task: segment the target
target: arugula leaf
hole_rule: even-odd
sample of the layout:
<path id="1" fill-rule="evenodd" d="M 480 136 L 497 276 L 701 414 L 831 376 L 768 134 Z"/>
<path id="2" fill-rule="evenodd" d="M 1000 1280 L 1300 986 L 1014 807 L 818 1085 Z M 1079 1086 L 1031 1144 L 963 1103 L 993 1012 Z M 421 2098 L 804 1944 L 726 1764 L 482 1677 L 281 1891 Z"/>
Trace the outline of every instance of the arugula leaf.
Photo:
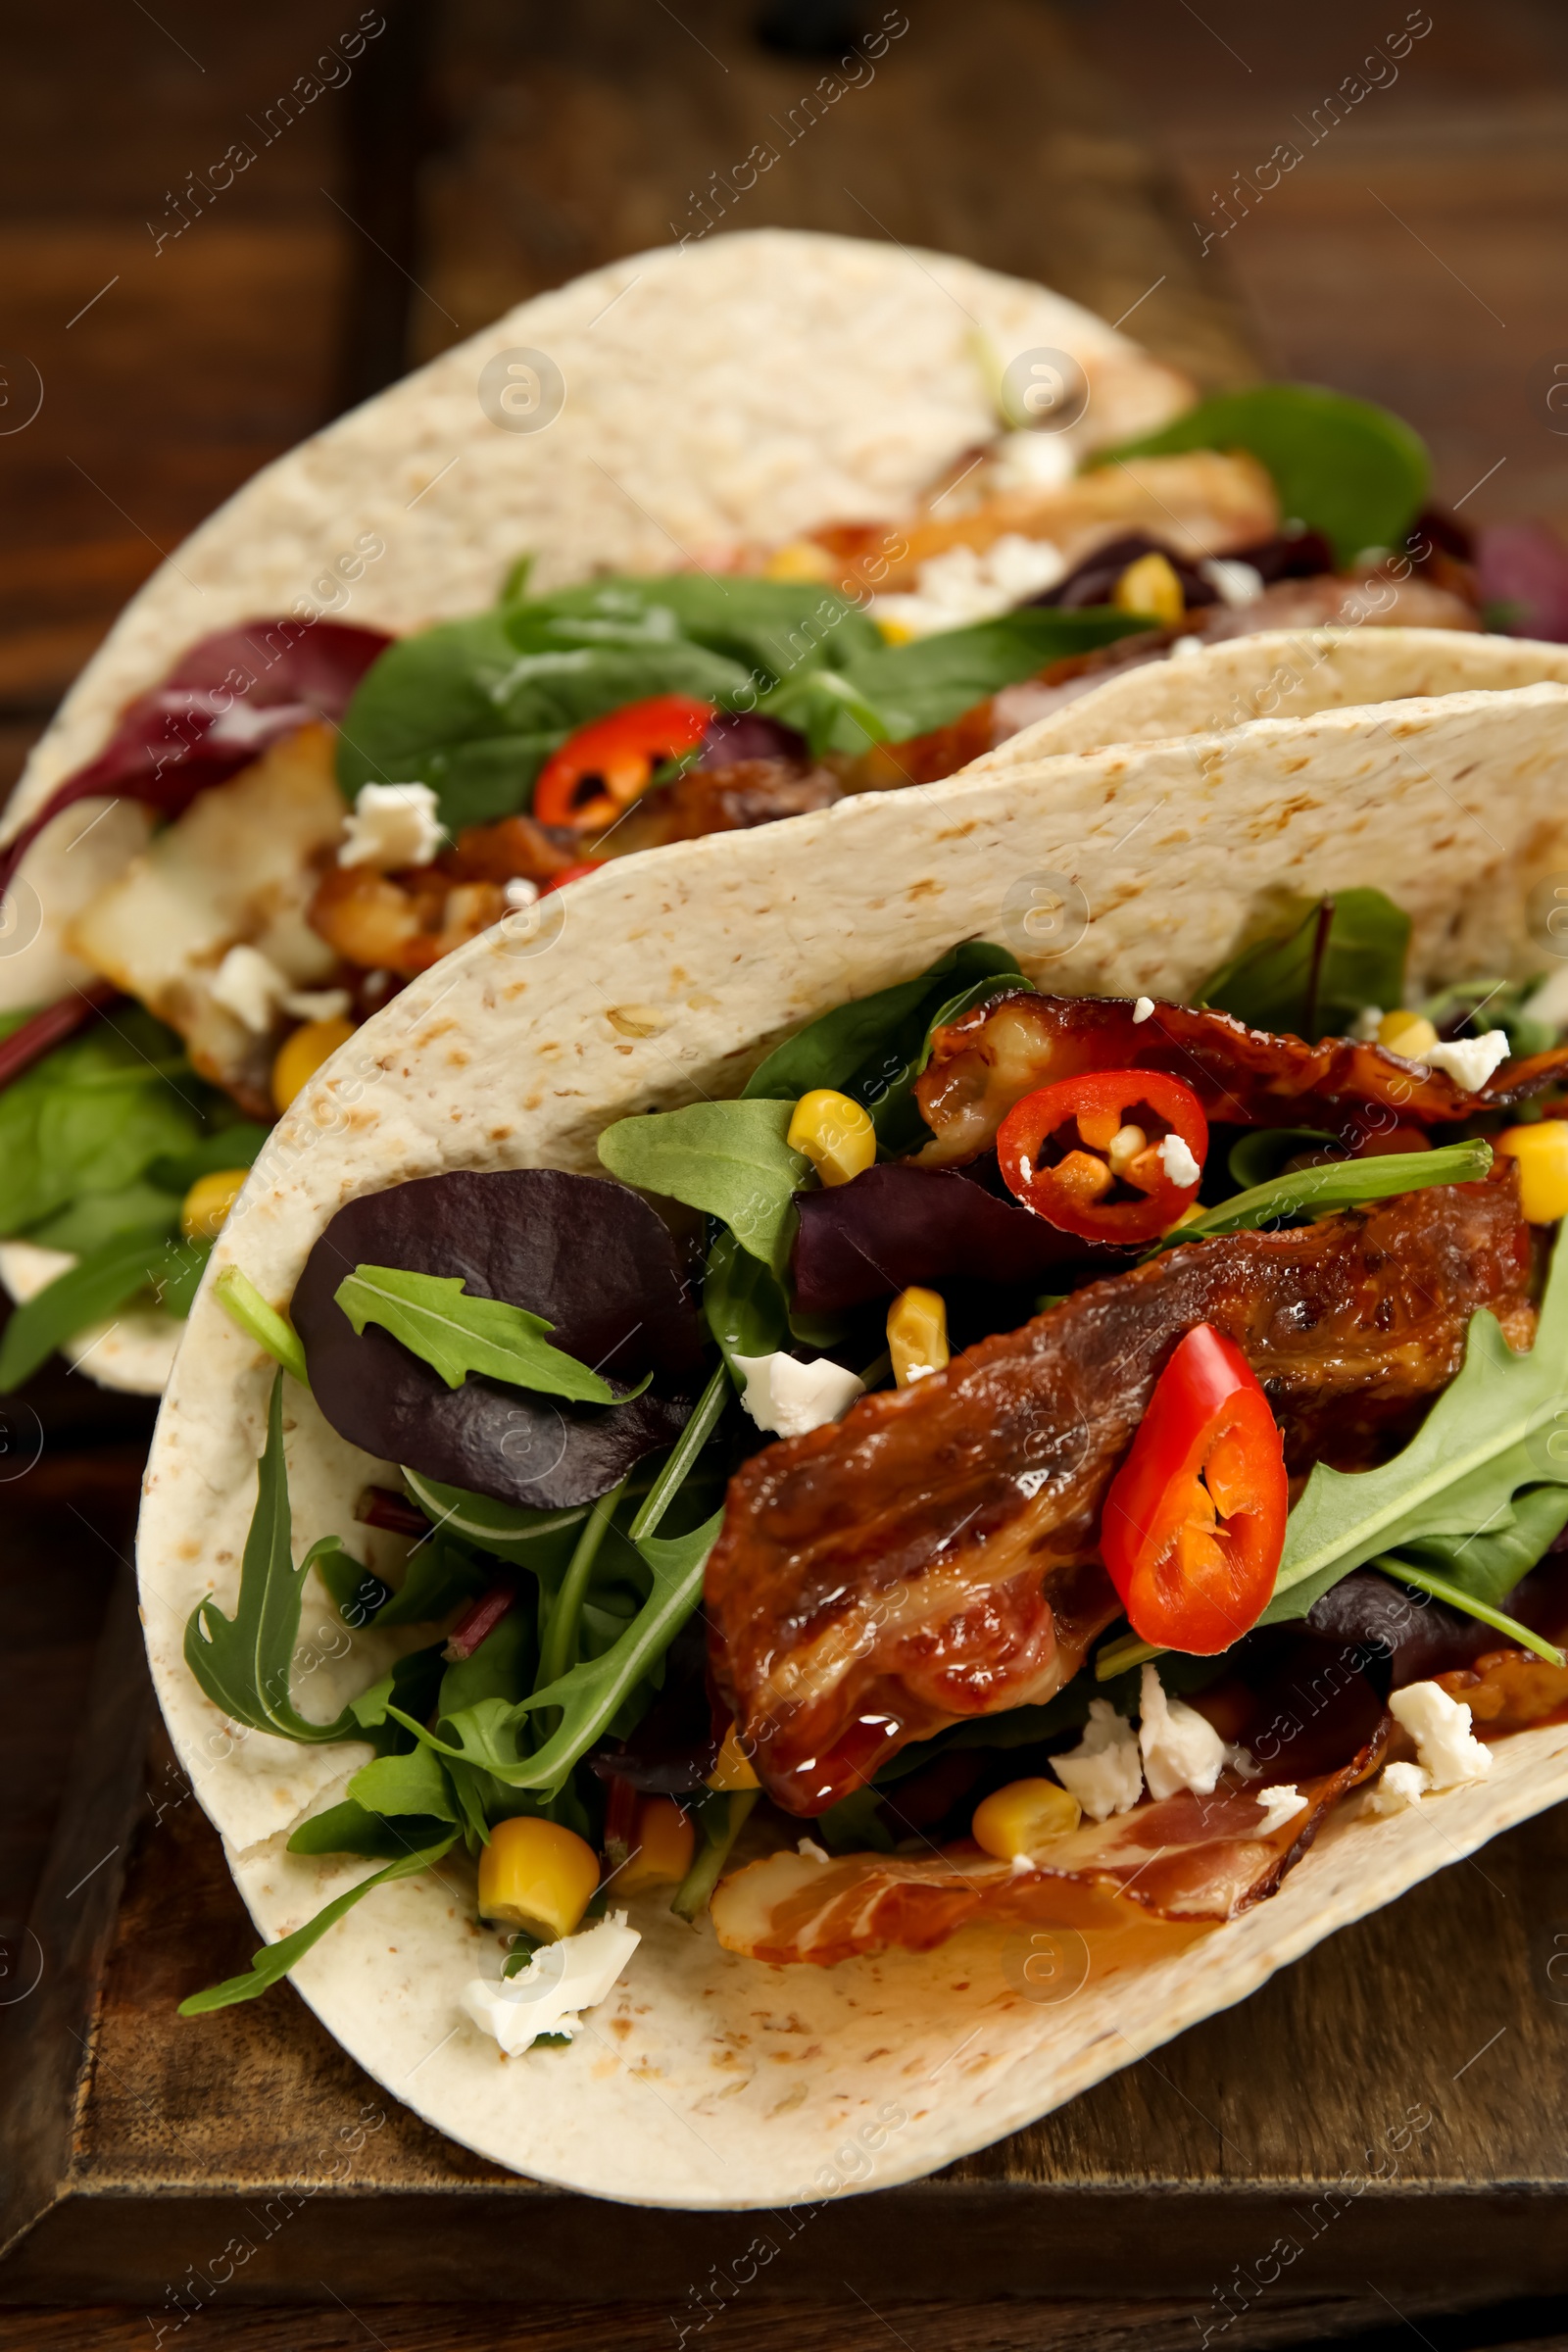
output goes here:
<path id="1" fill-rule="evenodd" d="M 1338 1140 L 1332 1132 L 1298 1128 L 1260 1128 L 1244 1131 L 1229 1151 L 1226 1163 L 1229 1176 L 1238 1187 L 1250 1191 L 1283 1175 L 1291 1158 L 1335 1147 Z"/>
<path id="2" fill-rule="evenodd" d="M 355 1631 L 372 1622 L 381 1608 L 392 1599 L 394 1589 L 344 1550 L 322 1553 L 316 1562 L 318 1574 L 345 1624 Z"/>
<path id="3" fill-rule="evenodd" d="M 1068 611 L 1046 607 L 1026 607 L 998 618 L 890 646 L 881 642 L 828 667 L 790 678 L 758 707 L 805 732 L 814 754 L 830 751 L 860 754 L 873 742 L 904 741 L 946 725 L 1002 688 L 1032 676 L 1056 660 L 1090 651 L 1150 627 L 1149 619 L 1103 607 Z"/>
<path id="4" fill-rule="evenodd" d="M 314 1544 L 296 1568 L 292 1560 L 290 1505 L 283 1447 L 281 1373 L 272 1383 L 266 1446 L 258 1467 L 258 1497 L 243 1552 L 239 1597 L 234 1619 L 225 1618 L 211 1595 L 198 1603 L 187 1624 L 183 1646 L 186 1663 L 207 1695 L 236 1722 L 302 1742 L 326 1743 L 359 1737 L 359 1724 L 348 1706 L 329 1724 L 313 1724 L 297 1712 L 290 1693 L 291 1666 L 298 1634 L 304 1578 L 323 1550 L 340 1547 L 336 1536 Z"/>
<path id="5" fill-rule="evenodd" d="M 743 1099 L 700 1103 L 672 1111 L 625 1118 L 610 1126 L 599 1138 L 599 1158 L 613 1176 L 640 1189 L 670 1198 L 719 1218 L 748 1251 L 783 1277 L 798 1221 L 793 1197 L 808 1180 L 809 1163 L 785 1141 L 793 1110 L 792 1102 Z"/>
<path id="6" fill-rule="evenodd" d="M 1226 1012 L 1253 1027 L 1300 1036 L 1313 1043 L 1323 1035 L 1346 1035 L 1362 1009 L 1374 1005 L 1388 1011 L 1402 1005 L 1411 920 L 1379 890 L 1366 888 L 1344 890 L 1331 899 L 1298 903 L 1291 928 L 1241 953 L 1206 981 L 1197 1002 Z"/>
<path id="7" fill-rule="evenodd" d="M 1153 433 L 1099 454 L 1092 465 L 1203 449 L 1250 451 L 1273 476 L 1284 514 L 1321 532 L 1330 540 L 1342 566 L 1367 549 L 1398 547 L 1427 500 L 1431 468 L 1426 446 L 1407 424 L 1384 409 L 1317 386 L 1274 382 L 1209 398 Z"/>
<path id="8" fill-rule="evenodd" d="M 689 1474 L 729 1400 L 729 1376 L 719 1366 L 627 1534 L 652 1579 L 649 1595 L 612 1646 L 517 1699 L 488 1689 L 448 1714 L 445 1685 L 436 1735 L 407 1715 L 405 1727 L 443 1755 L 486 1772 L 509 1788 L 561 1793 L 582 1755 L 612 1727 L 629 1698 L 659 1673 L 668 1645 L 700 1602 L 704 1568 L 722 1522 L 722 1508 L 690 1532 L 665 1540 L 653 1535 Z M 529 1750 L 530 1715 L 544 1708 L 559 1711 L 559 1722 L 536 1749 Z M 513 1621 L 505 1618 L 491 1642 Z"/>
<path id="9" fill-rule="evenodd" d="M 23 1383 L 66 1341 L 116 1312 L 148 1290 L 173 1312 L 184 1314 L 211 1247 L 164 1240 L 144 1233 L 113 1239 L 89 1253 L 24 1303 L 14 1308 L 0 1343 L 0 1393 L 9 1393 Z"/>
<path id="10" fill-rule="evenodd" d="M 724 1865 L 760 1793 L 758 1789 L 743 1789 L 725 1792 L 712 1792 L 699 1801 L 698 1812 L 705 1838 L 688 1873 L 670 1900 L 670 1911 L 693 1924 L 707 1908 Z"/>
<path id="11" fill-rule="evenodd" d="M 934 1029 L 995 995 L 1032 987 L 1009 951 L 985 940 L 960 942 L 915 978 L 828 1010 L 772 1051 L 750 1079 L 741 1098 L 796 1101 L 813 1088 L 831 1087 L 850 1096 L 870 1110 L 881 1144 L 891 1152 L 911 1149 L 925 1131 L 910 1100 L 913 1082 L 927 1062 Z"/>
<path id="12" fill-rule="evenodd" d="M 258 1996 L 282 1980 L 313 1945 L 375 1886 L 400 1879 L 415 1876 L 438 1863 L 456 1841 L 456 1830 L 432 1843 L 411 1850 L 329 1902 L 299 1930 L 255 1954 L 251 1971 L 191 1995 L 177 2006 L 182 2017 L 200 2016 Z"/>
<path id="13" fill-rule="evenodd" d="M 1232 1232 L 1259 1229 L 1435 1185 L 1477 1181 L 1486 1175 L 1493 1161 L 1492 1146 L 1483 1139 L 1474 1139 L 1418 1152 L 1387 1154 L 1313 1166 L 1288 1173 L 1241 1193 L 1165 1234 L 1148 1254 L 1152 1257 L 1171 1248 Z"/>
<path id="14" fill-rule="evenodd" d="M 816 1818 L 813 1832 L 829 1853 L 835 1855 L 868 1850 L 891 1854 L 896 1842 L 881 1815 L 880 1795 L 876 1788 L 864 1786 Z"/>
<path id="15" fill-rule="evenodd" d="M 1488 1532 L 1431 1536 L 1403 1546 L 1398 1556 L 1380 1558 L 1378 1564 L 1401 1574 L 1403 1564 L 1459 1585 L 1472 1599 L 1496 1606 L 1537 1564 L 1568 1523 L 1568 1486 L 1542 1485 L 1525 1489 L 1514 1496 L 1508 1521 Z"/>
<path id="16" fill-rule="evenodd" d="M 1304 1616 L 1319 1595 L 1355 1567 L 1380 1554 L 1403 1553 L 1432 1537 L 1490 1537 L 1519 1523 L 1514 1498 L 1521 1489 L 1568 1484 L 1568 1461 L 1558 1464 L 1553 1441 L 1543 1435 L 1568 1415 L 1568 1249 L 1555 1250 L 1532 1350 L 1515 1356 L 1494 1317 L 1484 1308 L 1472 1316 L 1462 1369 L 1433 1405 L 1418 1434 L 1392 1461 L 1374 1470 L 1347 1475 L 1318 1462 L 1289 1520 L 1275 1590 L 1261 1622 L 1275 1623 Z M 1463 1545 L 1452 1554 L 1453 1581 L 1467 1584 Z M 1478 1554 L 1477 1574 L 1484 1579 L 1497 1555 Z M 1526 1515 L 1532 1535 L 1540 1523 Z"/>
<path id="17" fill-rule="evenodd" d="M 450 1486 L 405 1466 L 401 1474 L 413 1498 L 442 1530 L 479 1546 L 511 1564 L 526 1567 L 544 1581 L 564 1570 L 575 1542 L 576 1532 L 592 1506 L 586 1503 L 546 1512 L 510 1504 Z M 632 1491 L 637 1491 L 637 1473 L 633 1474 Z"/>
<path id="18" fill-rule="evenodd" d="M 577 1402 L 613 1405 L 643 1392 L 647 1379 L 636 1389 L 619 1394 L 605 1379 L 542 1339 L 554 1326 L 545 1319 L 508 1302 L 466 1295 L 466 1277 L 443 1277 L 391 1267 L 362 1264 L 338 1286 L 334 1298 L 358 1335 L 370 1323 L 381 1325 L 455 1390 L 472 1373 Z"/>
<path id="19" fill-rule="evenodd" d="M 440 1621 L 461 1605 L 478 1598 L 493 1580 L 493 1574 L 466 1544 L 442 1530 L 416 1544 L 408 1556 L 402 1585 L 377 1608 L 374 1620 L 378 1630 Z"/>
<path id="20" fill-rule="evenodd" d="M 303 1854 L 349 1853 L 383 1859 L 399 1857 L 413 1846 L 425 1847 L 441 1839 L 445 1827 L 443 1819 L 399 1816 L 395 1820 L 369 1810 L 355 1800 L 346 1799 L 302 1822 L 288 1838 L 286 1851 Z"/>
<path id="21" fill-rule="evenodd" d="M 875 622 L 849 598 L 825 584 L 685 572 L 650 578 L 592 583 L 540 600 L 531 610 L 554 623 L 666 612 L 684 637 L 746 667 L 766 681 L 781 679 L 832 662 L 836 666 L 881 648 L 883 641 Z"/>
<path id="22" fill-rule="evenodd" d="M 1562 1651 L 1535 1631 L 1444 1576 L 1418 1565 L 1404 1555 L 1379 1555 L 1374 1564 L 1392 1576 L 1484 1622 L 1505 1636 L 1513 1645 L 1527 1648 L 1554 1667 L 1562 1667 L 1566 1661 Z"/>
<path id="23" fill-rule="evenodd" d="M 216 1301 L 243 1333 L 267 1352 L 305 1389 L 310 1387 L 303 1346 L 286 1317 L 270 1306 L 237 1265 L 221 1267 L 213 1284 Z"/>
<path id="24" fill-rule="evenodd" d="M 436 1642 L 398 1658 L 391 1671 L 349 1702 L 349 1712 L 363 1737 L 380 1753 L 399 1752 L 411 1744 L 411 1737 L 389 1709 L 398 1708 L 423 1721 L 435 1704 L 446 1668 L 443 1642 Z"/>

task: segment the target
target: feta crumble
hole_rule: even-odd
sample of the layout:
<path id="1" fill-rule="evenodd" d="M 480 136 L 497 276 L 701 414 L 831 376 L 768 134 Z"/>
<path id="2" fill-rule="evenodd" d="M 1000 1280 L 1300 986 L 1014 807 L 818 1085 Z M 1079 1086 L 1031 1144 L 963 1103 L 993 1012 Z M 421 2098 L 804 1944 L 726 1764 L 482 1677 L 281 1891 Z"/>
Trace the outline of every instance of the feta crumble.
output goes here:
<path id="1" fill-rule="evenodd" d="M 1419 1760 L 1434 1789 L 1482 1780 L 1491 1770 L 1492 1752 L 1473 1737 L 1469 1704 L 1451 1697 L 1437 1682 L 1429 1680 L 1412 1684 L 1390 1694 L 1389 1709 L 1416 1741 Z"/>
<path id="2" fill-rule="evenodd" d="M 1375 1005 L 1367 1005 L 1360 1010 L 1351 1023 L 1347 1033 L 1352 1041 L 1364 1043 L 1377 1043 L 1385 1013 L 1382 1007 Z"/>
<path id="3" fill-rule="evenodd" d="M 1154 1001 L 1145 996 L 1139 996 L 1135 1002 L 1132 1018 L 1135 1024 L 1141 1024 L 1151 1018 L 1155 1008 Z"/>
<path id="4" fill-rule="evenodd" d="M 1078 456 L 1067 433 L 1020 428 L 1002 437 L 994 448 L 990 470 L 990 488 L 1001 493 L 1057 487 L 1069 481 L 1077 471 Z"/>
<path id="5" fill-rule="evenodd" d="M 1396 1762 L 1387 1766 L 1369 1794 L 1367 1810 L 1376 1816 L 1389 1816 L 1418 1804 L 1420 1797 L 1431 1786 L 1430 1775 L 1417 1763 Z"/>
<path id="6" fill-rule="evenodd" d="M 211 993 L 214 1002 L 232 1014 L 252 1033 L 262 1036 L 271 1029 L 281 1012 L 303 1020 L 321 1020 L 346 1014 L 353 1000 L 347 990 L 296 991 L 286 976 L 264 953 L 249 945 L 237 945 L 228 951 L 214 976 Z"/>
<path id="7" fill-rule="evenodd" d="M 1227 1758 L 1226 1742 L 1205 1718 L 1180 1698 L 1168 1699 L 1152 1662 L 1144 1664 L 1141 1681 L 1139 1744 L 1150 1790 L 1157 1801 L 1185 1788 L 1199 1794 L 1211 1793 Z"/>
<path id="8" fill-rule="evenodd" d="M 798 1842 L 798 1851 L 802 1857 L 825 1865 L 831 1860 L 830 1855 L 820 1844 L 808 1838 L 802 1838 Z"/>
<path id="9" fill-rule="evenodd" d="M 1144 1777 L 1137 1733 L 1106 1699 L 1090 1700 L 1089 1719 L 1079 1747 L 1051 1758 L 1053 1770 L 1089 1818 L 1097 1822 L 1132 1810 L 1142 1793 Z"/>
<path id="10" fill-rule="evenodd" d="M 916 638 L 998 616 L 1055 584 L 1065 574 L 1065 561 L 1054 544 L 1012 534 L 1004 535 L 981 552 L 960 544 L 929 559 L 919 567 L 913 591 L 878 595 L 870 604 L 871 616 Z"/>
<path id="11" fill-rule="evenodd" d="M 1295 1785 L 1272 1785 L 1252 1792 L 1256 1800 L 1265 1810 L 1255 1835 L 1267 1837 L 1305 1810 L 1308 1801 Z"/>
<path id="12" fill-rule="evenodd" d="M 1173 1131 L 1164 1137 L 1159 1146 L 1159 1156 L 1167 1178 L 1178 1187 L 1187 1187 L 1199 1183 L 1202 1170 L 1184 1140 Z"/>
<path id="13" fill-rule="evenodd" d="M 1474 1092 L 1483 1086 L 1499 1064 L 1507 1058 L 1510 1051 L 1507 1035 L 1502 1029 L 1494 1029 L 1478 1038 L 1439 1044 L 1428 1049 L 1421 1057 L 1428 1066 L 1446 1072 L 1463 1091 Z"/>
<path id="14" fill-rule="evenodd" d="M 503 897 L 508 907 L 514 910 L 525 909 L 537 902 L 540 895 L 539 886 L 527 877 L 511 877 L 504 886 Z"/>
<path id="15" fill-rule="evenodd" d="M 592 1927 L 538 1948 L 518 1974 L 498 1983 L 477 1979 L 468 1982 L 460 1997 L 460 2008 L 480 2030 L 492 2034 L 507 2055 L 521 2055 L 541 2034 L 573 2035 L 578 2029 L 581 2012 L 596 2007 L 609 1995 L 642 1938 L 628 1925 L 624 1910 L 610 1915 Z"/>
<path id="16" fill-rule="evenodd" d="M 1264 584 L 1261 573 L 1251 564 L 1237 559 L 1208 559 L 1200 562 L 1198 568 L 1200 576 L 1213 587 L 1227 607 L 1242 608 L 1256 602 L 1263 592 Z"/>
<path id="17" fill-rule="evenodd" d="M 425 783 L 365 784 L 358 794 L 338 855 L 339 866 L 366 864 L 386 872 L 426 864 L 435 857 L 446 837 L 437 815 L 437 797 Z"/>
<path id="18" fill-rule="evenodd" d="M 837 1420 L 864 1389 L 859 1377 L 825 1358 L 807 1364 L 782 1351 L 758 1356 L 734 1355 L 733 1362 L 743 1375 L 746 1385 L 741 1403 L 761 1431 L 786 1437 L 799 1436 Z"/>
<path id="19" fill-rule="evenodd" d="M 1167 659 L 1189 659 L 1197 656 L 1204 650 L 1203 640 L 1196 633 L 1189 631 L 1177 637 L 1169 648 Z"/>

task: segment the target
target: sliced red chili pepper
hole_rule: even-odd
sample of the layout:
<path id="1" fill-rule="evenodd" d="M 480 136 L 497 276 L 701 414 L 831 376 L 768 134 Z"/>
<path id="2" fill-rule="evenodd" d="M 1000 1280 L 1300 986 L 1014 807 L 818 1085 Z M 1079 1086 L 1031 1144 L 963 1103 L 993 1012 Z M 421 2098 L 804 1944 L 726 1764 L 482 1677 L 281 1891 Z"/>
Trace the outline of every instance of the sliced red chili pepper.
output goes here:
<path id="1" fill-rule="evenodd" d="M 601 859 L 597 861 L 581 862 L 570 864 L 552 876 L 539 887 L 539 898 L 551 894 L 576 879 L 603 870 L 605 861 Z"/>
<path id="2" fill-rule="evenodd" d="M 1159 1378 L 1130 1451 L 1107 1492 L 1102 1522 L 1102 1556 L 1135 1632 L 1146 1642 L 1205 1656 L 1228 1648 L 1255 1624 L 1271 1594 L 1284 1544 L 1289 1498 L 1282 1436 L 1255 1376 L 1238 1347 L 1209 1324 L 1200 1324 L 1184 1336 Z"/>
<path id="3" fill-rule="evenodd" d="M 1012 1107 L 998 1130 L 997 1147 L 1001 1171 L 1007 1186 L 1027 1207 L 1060 1229 L 1093 1241 L 1132 1244 L 1154 1239 L 1167 1230 L 1196 1198 L 1208 1145 L 1207 1121 L 1196 1093 L 1180 1080 L 1157 1071 L 1124 1069 L 1082 1074 L 1034 1091 Z M 1181 1182 L 1168 1163 L 1184 1150 L 1198 1171 Z M 1161 1150 L 1168 1138 L 1176 1138 L 1178 1152 Z"/>
<path id="4" fill-rule="evenodd" d="M 659 765 L 696 750 L 716 713 L 715 707 L 681 694 L 664 694 L 631 704 L 578 729 L 547 761 L 536 782 L 531 814 L 540 823 L 589 832 L 603 830 L 646 789 Z"/>

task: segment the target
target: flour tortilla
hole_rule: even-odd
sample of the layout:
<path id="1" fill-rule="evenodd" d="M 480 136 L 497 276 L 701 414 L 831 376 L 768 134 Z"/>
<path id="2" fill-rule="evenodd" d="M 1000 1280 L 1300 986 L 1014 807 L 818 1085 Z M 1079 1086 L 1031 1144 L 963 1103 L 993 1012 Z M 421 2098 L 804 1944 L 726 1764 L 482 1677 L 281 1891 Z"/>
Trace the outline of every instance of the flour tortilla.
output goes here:
<path id="1" fill-rule="evenodd" d="M 364 1865 L 285 1854 L 288 1832 L 336 1797 L 368 1749 L 301 1748 L 227 1725 L 183 1665 L 182 1630 L 204 1594 L 232 1612 L 272 1368 L 217 1307 L 211 1282 L 230 1262 L 285 1306 L 314 1241 L 343 1201 L 452 1167 L 596 1166 L 595 1139 L 617 1116 L 733 1093 L 777 1038 L 832 1005 L 912 975 L 958 938 L 980 934 L 1010 943 L 1034 977 L 1056 989 L 1185 997 L 1284 898 L 1364 884 L 1384 886 L 1413 916 L 1415 979 L 1534 966 L 1520 897 L 1535 872 L 1567 866 L 1555 782 L 1568 735 L 1568 684 L 1545 683 L 1245 724 L 1228 732 L 1071 756 L 837 807 L 776 827 L 661 850 L 575 885 L 416 979 L 308 1085 L 270 1141 L 216 1249 L 166 1397 L 149 1467 L 138 1552 L 149 1657 L 173 1740 L 267 1939 L 295 1929 Z M 687 1931 L 651 1895 L 629 1906 L 645 1939 L 620 1984 L 574 2044 L 509 2061 L 459 2017 L 458 1994 L 474 1973 L 499 1974 L 500 1942 L 472 1924 L 470 1865 L 376 1891 L 301 1963 L 293 1982 L 332 2034 L 393 2093 L 453 2137 L 515 2171 L 607 2197 L 694 2208 L 764 2205 L 914 2178 L 1021 2125 L 1255 1986 L 1323 1936 L 1568 1791 L 1568 1727 L 1546 1727 L 1498 1743 L 1490 1779 L 1383 1821 L 1345 1807 L 1273 1901 L 1152 1962 L 1099 1946 L 1081 1990 L 1054 2005 L 1029 1999 L 1006 1937 L 977 1928 L 935 1954 L 772 1970 L 719 1951 L 710 1923 Z M 352 1507 L 364 1483 L 392 1475 L 335 1436 L 305 1393 L 285 1384 L 295 1551 L 332 1529 L 374 1567 L 392 1570 L 399 1541 L 355 1525 Z M 384 1668 L 390 1638 L 344 1636 L 312 1580 L 303 1626 L 302 1704 L 323 1718 Z M 875 2151 L 863 2179 L 839 2158 L 862 2127 Z M 1083 910 L 1074 922 L 1034 922 L 1045 903 Z"/>
<path id="2" fill-rule="evenodd" d="M 724 235 L 634 256 L 529 301 L 267 466 L 181 545 L 132 600 L 33 753 L 0 828 L 4 839 L 106 741 L 118 712 L 199 638 L 263 615 L 322 615 L 401 633 L 487 607 L 520 554 L 534 555 L 533 585 L 548 591 L 607 570 L 662 573 L 747 544 L 777 544 L 831 520 L 897 520 L 966 452 L 1000 429 L 986 367 L 1033 350 L 1067 351 L 1083 366 L 1092 396 L 1074 439 L 1079 451 L 1153 428 L 1191 403 L 1193 386 L 1077 303 L 952 257 L 826 234 L 772 229 Z M 117 871 L 146 836 L 145 813 L 122 808 L 86 836 L 103 804 L 81 803 L 47 831 L 22 868 L 45 910 L 39 936 L 0 958 L 0 1010 L 49 1001 L 85 972 L 62 946 L 60 920 Z M 480 403 L 480 375 L 498 354 L 541 352 L 560 373 L 564 405 L 544 430 L 506 430 Z M 356 552 L 372 539 L 386 551 L 365 563 Z"/>

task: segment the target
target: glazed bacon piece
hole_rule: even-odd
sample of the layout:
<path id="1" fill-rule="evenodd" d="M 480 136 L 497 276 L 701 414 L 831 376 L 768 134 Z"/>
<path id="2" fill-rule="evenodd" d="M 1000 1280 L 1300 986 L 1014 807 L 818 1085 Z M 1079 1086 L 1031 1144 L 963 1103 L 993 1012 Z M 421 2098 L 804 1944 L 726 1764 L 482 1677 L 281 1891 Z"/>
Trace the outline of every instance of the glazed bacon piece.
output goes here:
<path id="1" fill-rule="evenodd" d="M 1241 1233 L 1174 1249 L 1145 1265 L 1087 1287 L 1017 1331 L 992 1337 L 910 1389 L 863 1397 L 841 1422 L 763 1448 L 737 1472 L 706 1578 L 713 1672 L 766 1790 L 785 1810 L 811 1816 L 855 1792 L 897 1748 L 956 1721 L 1046 1699 L 1068 1681 L 1118 1605 L 1098 1557 L 1098 1512 L 1172 1345 L 1205 1320 L 1241 1346 L 1284 1429 L 1288 1466 L 1365 1467 L 1458 1371 L 1470 1313 L 1489 1304 L 1516 1348 L 1533 1337 L 1528 1231 L 1519 1214 L 1513 1162 L 1480 1185 L 1430 1188 L 1294 1231 Z"/>
<path id="2" fill-rule="evenodd" d="M 1055 997 L 1021 993 L 994 1001 L 936 1033 L 929 1063 L 914 1087 L 918 1104 L 936 1139 L 917 1155 L 923 1165 L 945 1166 L 970 1160 L 991 1146 L 1004 1113 L 1035 1088 L 1089 1071 L 1148 1068 L 1178 1076 L 1197 1093 L 1209 1121 L 1248 1126 L 1311 1126 L 1334 1132 L 1361 1145 L 1399 1123 L 1447 1123 L 1523 1102 L 1568 1073 L 1568 1046 L 1502 1065 L 1480 1091 L 1466 1093 L 1451 1077 L 1375 1046 L 1331 1037 L 1314 1046 L 1295 1037 L 1254 1030 L 1226 1013 L 1159 1002 L 1141 1023 L 1129 999 Z"/>
<path id="3" fill-rule="evenodd" d="M 1114 1929 L 1150 1919 L 1187 1928 L 1228 1920 L 1275 1892 L 1285 1874 L 1305 1852 L 1333 1802 L 1376 1769 L 1388 1737 L 1385 1718 L 1349 1762 L 1328 1775 L 1296 1783 L 1307 1805 L 1285 1824 L 1263 1834 L 1264 1809 L 1250 1786 L 1227 1774 L 1209 1797 L 1185 1791 L 1098 1825 L 1088 1823 L 1052 1845 L 1027 1871 L 991 1859 L 970 1844 L 930 1856 L 858 1854 L 827 1863 L 788 1850 L 748 1866 L 724 1881 L 711 1901 L 719 1943 L 760 1961 L 828 1964 L 896 1946 L 926 1952 L 971 1921 L 1040 1929 Z"/>

